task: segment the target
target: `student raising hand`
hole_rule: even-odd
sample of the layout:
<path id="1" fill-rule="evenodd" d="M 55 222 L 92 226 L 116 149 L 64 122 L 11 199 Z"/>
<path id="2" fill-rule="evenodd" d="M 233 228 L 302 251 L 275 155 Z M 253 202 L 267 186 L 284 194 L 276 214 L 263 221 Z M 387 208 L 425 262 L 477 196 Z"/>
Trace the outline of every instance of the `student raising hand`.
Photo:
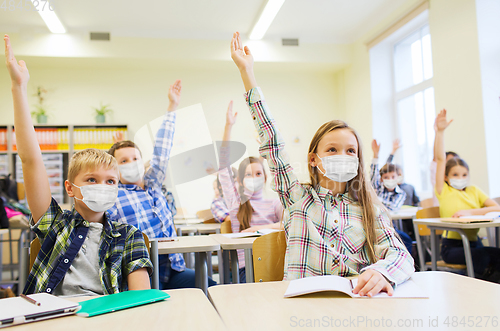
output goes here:
<path id="1" fill-rule="evenodd" d="M 4 37 L 5 45 L 5 51 L 6 63 L 11 79 L 12 83 L 18 85 L 27 85 L 30 77 L 26 64 L 23 60 L 17 61 L 14 55 L 12 50 L 10 41 L 10 37 L 6 34 Z"/>
<path id="2" fill-rule="evenodd" d="M 233 101 L 231 100 L 228 106 L 226 117 L 226 126 L 230 125 L 231 126 L 235 124 L 238 113 L 233 113 Z"/>
<path id="3" fill-rule="evenodd" d="M 176 110 L 179 104 L 180 100 L 182 86 L 181 84 L 181 80 L 176 80 L 174 84 L 169 87 L 168 97 L 169 99 L 169 105 L 168 110 L 169 112 L 174 111 Z"/>
<path id="4" fill-rule="evenodd" d="M 395 139 L 393 142 L 393 144 L 392 153 L 390 154 L 394 155 L 396 151 L 400 148 L 401 148 L 400 140 L 399 139 Z"/>
<path id="5" fill-rule="evenodd" d="M 440 111 L 436 118 L 435 123 L 435 127 L 437 130 L 438 131 L 444 131 L 453 121 L 453 119 L 452 118 L 449 122 L 446 117 L 447 116 L 447 112 L 446 109 L 444 109 Z"/>

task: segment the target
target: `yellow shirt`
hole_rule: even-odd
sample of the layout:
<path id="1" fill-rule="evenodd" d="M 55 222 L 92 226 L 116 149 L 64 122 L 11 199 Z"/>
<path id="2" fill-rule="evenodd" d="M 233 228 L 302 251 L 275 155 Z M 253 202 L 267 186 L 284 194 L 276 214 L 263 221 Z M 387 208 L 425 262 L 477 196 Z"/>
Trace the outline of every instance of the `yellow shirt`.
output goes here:
<path id="1" fill-rule="evenodd" d="M 474 186 L 468 186 L 463 190 L 458 190 L 450 186 L 445 181 L 441 194 L 435 192 L 436 196 L 439 201 L 440 211 L 440 217 L 445 218 L 452 217 L 457 211 L 471 209 L 478 209 L 484 207 L 484 203 L 489 197 L 480 189 Z M 468 235 L 467 236 L 470 241 L 476 241 L 479 229 L 472 229 L 463 231 Z M 451 231 L 446 231 L 442 234 L 444 238 L 461 240 L 460 236 L 457 232 Z"/>

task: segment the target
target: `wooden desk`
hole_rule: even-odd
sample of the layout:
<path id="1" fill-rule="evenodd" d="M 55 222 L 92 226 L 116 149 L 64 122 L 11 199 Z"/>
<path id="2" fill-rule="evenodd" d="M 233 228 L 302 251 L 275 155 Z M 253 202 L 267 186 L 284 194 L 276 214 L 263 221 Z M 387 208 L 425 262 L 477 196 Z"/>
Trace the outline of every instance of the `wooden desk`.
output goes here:
<path id="1" fill-rule="evenodd" d="M 186 236 L 182 237 L 176 237 L 178 240 L 165 242 L 158 242 L 159 239 L 151 240 L 151 258 L 154 268 L 153 283 L 153 287 L 159 286 L 158 255 L 174 253 L 195 253 L 195 275 L 196 286 L 201 289 L 206 295 L 208 286 L 207 263 L 207 251 L 213 251 L 220 250 L 220 245 L 209 236 Z"/>
<path id="2" fill-rule="evenodd" d="M 16 326 L 8 329 L 19 331 L 40 330 L 62 331 L 115 330 L 212 330 L 226 330 L 225 326 L 216 311 L 202 291 L 198 289 L 178 289 L 164 291 L 172 296 L 164 301 L 106 314 L 88 318 L 73 315 L 39 322 Z M 83 301 L 93 297 L 80 297 L 68 299 L 74 301 Z"/>
<path id="3" fill-rule="evenodd" d="M 190 218 L 178 219 L 174 218 L 174 223 L 176 226 L 179 225 L 188 225 L 199 224 L 204 222 L 204 220 L 199 218 Z"/>
<path id="4" fill-rule="evenodd" d="M 331 292 L 326 292 L 293 298 L 284 298 L 283 296 L 288 285 L 287 281 L 246 284 L 222 285 L 211 287 L 208 292 L 210 299 L 229 330 L 284 330 L 311 329 L 316 323 L 316 329 L 321 328 L 327 330 L 444 330 L 470 330 L 481 325 L 485 329 L 486 316 L 490 316 L 487 329 L 494 329 L 492 322 L 496 320 L 496 329 L 500 323 L 500 309 L 497 304 L 500 293 L 499 285 L 455 274 L 443 272 L 420 272 L 413 275 L 414 281 L 429 295 L 429 299 L 354 299 L 342 294 Z M 465 326 L 458 323 L 465 318 Z M 454 319 L 457 324 L 453 324 Z"/>
<path id="5" fill-rule="evenodd" d="M 431 231 L 431 252 L 432 270 L 437 270 L 437 261 L 439 244 L 437 240 L 436 230 L 451 230 L 459 233 L 462 239 L 464 248 L 468 276 L 474 277 L 473 261 L 471 256 L 470 245 L 468 238 L 463 230 L 467 229 L 490 228 L 496 228 L 496 246 L 500 248 L 500 220 L 496 220 L 492 222 L 476 223 L 471 224 L 442 222 L 439 218 L 431 218 L 427 219 L 416 219 L 413 221 L 415 228 L 415 234 L 417 241 L 417 248 L 421 260 L 420 262 L 422 266 L 424 254 L 420 236 L 419 237 L 418 225 L 426 225 Z"/>
<path id="6" fill-rule="evenodd" d="M 253 243 L 257 237 L 241 238 L 231 238 L 227 237 L 222 234 L 209 235 L 219 243 L 222 250 L 222 269 L 219 265 L 219 270 L 223 270 L 223 283 L 225 284 L 229 283 L 229 256 L 228 251 L 231 255 L 231 262 L 233 283 L 239 283 L 239 266 L 237 254 L 237 249 L 244 249 L 245 257 L 245 264 L 246 282 L 249 283 L 254 282 L 252 249 Z"/>

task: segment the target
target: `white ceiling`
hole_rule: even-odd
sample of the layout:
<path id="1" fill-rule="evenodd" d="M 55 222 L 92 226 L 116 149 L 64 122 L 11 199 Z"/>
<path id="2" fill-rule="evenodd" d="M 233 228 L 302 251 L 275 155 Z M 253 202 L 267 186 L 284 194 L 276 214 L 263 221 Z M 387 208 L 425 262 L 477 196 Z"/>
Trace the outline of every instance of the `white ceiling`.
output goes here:
<path id="1" fill-rule="evenodd" d="M 99 0 L 51 0 L 56 12 L 69 32 L 111 32 L 112 36 L 147 37 L 183 39 L 228 39 L 235 30 L 248 33 L 266 2 L 266 0 Z M 392 12 L 410 0 L 287 0 L 278 14 L 265 37 L 266 39 L 299 38 L 300 42 L 313 43 L 351 43 L 359 38 Z M 0 9 L 0 30 L 8 32 L 46 31 L 44 23 L 36 12 L 16 9 L 11 12 L 8 7 L 6 11 Z"/>

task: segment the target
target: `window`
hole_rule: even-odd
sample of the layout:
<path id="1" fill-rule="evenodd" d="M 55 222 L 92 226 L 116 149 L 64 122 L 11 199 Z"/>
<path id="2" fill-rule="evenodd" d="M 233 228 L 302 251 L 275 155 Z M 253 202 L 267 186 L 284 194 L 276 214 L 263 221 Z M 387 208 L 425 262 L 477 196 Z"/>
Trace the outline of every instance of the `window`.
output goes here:
<path id="1" fill-rule="evenodd" d="M 433 127 L 435 116 L 434 89 L 432 83 L 433 71 L 432 64 L 431 41 L 428 24 L 393 45 L 394 101 L 396 113 L 396 135 L 400 137 L 403 147 L 401 153 L 406 182 L 412 184 L 420 192 L 429 194 L 432 190 L 430 181 L 429 166 L 433 156 L 434 131 Z"/>

